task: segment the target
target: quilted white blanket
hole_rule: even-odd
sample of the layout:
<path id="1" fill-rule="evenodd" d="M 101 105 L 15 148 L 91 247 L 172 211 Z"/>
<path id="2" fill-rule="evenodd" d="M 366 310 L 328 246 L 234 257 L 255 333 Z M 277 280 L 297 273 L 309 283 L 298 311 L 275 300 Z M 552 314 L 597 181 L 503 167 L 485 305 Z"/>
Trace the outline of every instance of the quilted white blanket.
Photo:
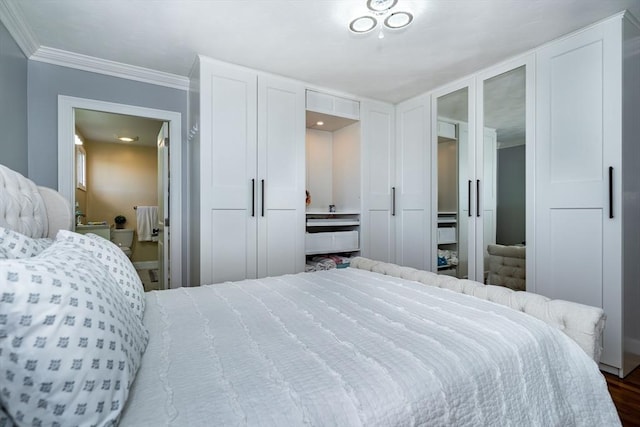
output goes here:
<path id="1" fill-rule="evenodd" d="M 565 334 L 526 314 L 475 297 L 372 272 L 351 268 L 148 293 L 145 323 L 150 331 L 150 341 L 121 422 L 121 426 L 162 426 L 257 425 L 280 426 L 319 425 L 336 426 L 394 426 L 417 425 L 442 426 L 526 426 L 600 426 L 619 425 L 619 420 L 598 366 Z"/>

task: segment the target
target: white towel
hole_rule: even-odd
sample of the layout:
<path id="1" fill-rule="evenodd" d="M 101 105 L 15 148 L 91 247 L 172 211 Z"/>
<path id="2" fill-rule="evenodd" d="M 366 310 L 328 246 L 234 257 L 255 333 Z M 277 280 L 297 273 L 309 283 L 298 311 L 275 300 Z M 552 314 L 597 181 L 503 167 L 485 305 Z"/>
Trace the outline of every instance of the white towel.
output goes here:
<path id="1" fill-rule="evenodd" d="M 157 241 L 157 233 L 153 233 L 153 229 L 157 228 L 158 220 L 158 206 L 138 206 L 136 210 L 138 241 Z"/>

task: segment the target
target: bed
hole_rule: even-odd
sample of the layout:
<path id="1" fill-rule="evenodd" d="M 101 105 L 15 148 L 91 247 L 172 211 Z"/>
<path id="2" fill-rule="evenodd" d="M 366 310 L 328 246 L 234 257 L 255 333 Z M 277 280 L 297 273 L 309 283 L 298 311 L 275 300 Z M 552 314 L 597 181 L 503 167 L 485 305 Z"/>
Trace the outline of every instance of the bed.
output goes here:
<path id="1" fill-rule="evenodd" d="M 10 228 L 6 222 L 0 225 L 0 382 L 0 425 L 117 425 L 123 426 L 286 425 L 474 425 L 620 425 L 619 419 L 598 366 L 605 315 L 600 309 L 450 277 L 362 258 L 354 259 L 350 268 L 144 293 L 131 264 L 111 243 L 96 236 L 75 234 L 64 229 L 27 236 Z M 61 212 L 44 204 L 44 212 Z M 0 184 L 0 206 L 5 202 Z M 0 167 L 0 176 L 12 173 Z"/>

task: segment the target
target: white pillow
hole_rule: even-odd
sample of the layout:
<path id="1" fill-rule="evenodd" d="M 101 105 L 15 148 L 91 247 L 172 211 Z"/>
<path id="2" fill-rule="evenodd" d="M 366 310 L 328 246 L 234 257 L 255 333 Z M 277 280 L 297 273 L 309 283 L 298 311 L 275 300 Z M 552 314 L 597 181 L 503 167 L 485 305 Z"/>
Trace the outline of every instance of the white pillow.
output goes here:
<path id="1" fill-rule="evenodd" d="M 127 299 L 132 310 L 134 310 L 139 318 L 143 318 L 145 306 L 144 288 L 139 276 L 130 260 L 122 250 L 115 244 L 101 237 L 91 233 L 87 234 L 80 234 L 65 230 L 60 230 L 56 237 L 56 241 L 66 241 L 71 242 L 92 254 L 98 262 L 105 266 L 113 277 Z"/>
<path id="2" fill-rule="evenodd" d="M 53 243 L 53 239 L 43 238 L 32 238 L 7 228 L 0 227 L 0 259 L 5 259 L 26 258 L 34 256 L 38 254 Z"/>
<path id="3" fill-rule="evenodd" d="M 130 309 L 122 293 L 105 267 L 90 254 L 70 242 L 58 241 L 33 258 L 0 261 L 0 403 L 17 425 L 104 425 L 115 424 L 124 405 L 148 341 L 148 334 L 141 321 Z"/>

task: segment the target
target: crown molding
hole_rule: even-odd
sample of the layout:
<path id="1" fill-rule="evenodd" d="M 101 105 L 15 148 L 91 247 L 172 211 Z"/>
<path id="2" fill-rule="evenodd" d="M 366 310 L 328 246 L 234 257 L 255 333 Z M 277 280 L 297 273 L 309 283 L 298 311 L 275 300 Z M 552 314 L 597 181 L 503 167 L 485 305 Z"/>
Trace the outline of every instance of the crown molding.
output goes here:
<path id="1" fill-rule="evenodd" d="M 23 15 L 13 1 L 9 0 L 0 0 L 0 19 L 19 47 L 27 58 L 31 57 L 40 45 L 35 35 L 31 30 L 29 26 L 24 19 Z"/>
<path id="2" fill-rule="evenodd" d="M 44 46 L 38 48 L 35 52 L 29 59 L 36 61 L 82 70 L 151 84 L 158 85 L 181 90 L 189 90 L 189 79 L 186 77 L 141 67 L 103 59 Z"/>

